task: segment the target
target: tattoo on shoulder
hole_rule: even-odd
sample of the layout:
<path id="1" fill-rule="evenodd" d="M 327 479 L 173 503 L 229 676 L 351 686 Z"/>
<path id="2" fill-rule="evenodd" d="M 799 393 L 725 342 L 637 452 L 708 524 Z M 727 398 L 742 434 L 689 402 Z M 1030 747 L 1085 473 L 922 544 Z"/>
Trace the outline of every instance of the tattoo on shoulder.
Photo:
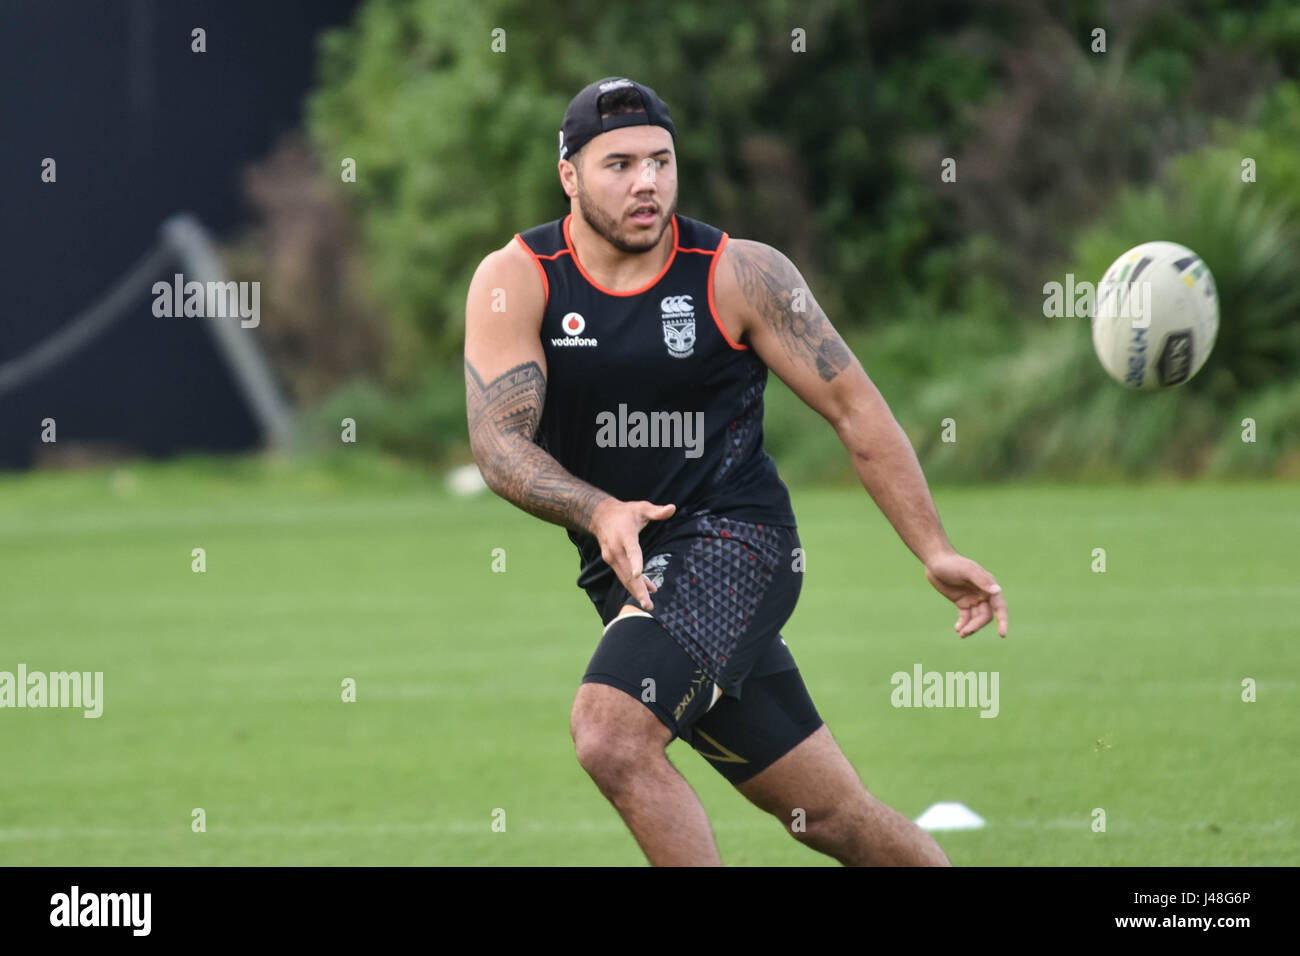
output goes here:
<path id="1" fill-rule="evenodd" d="M 786 257 L 770 247 L 734 244 L 728 246 L 733 272 L 744 296 L 761 320 L 775 330 L 786 351 L 793 359 L 805 361 L 814 367 L 823 381 L 829 382 L 852 363 L 852 354 L 816 303 L 798 272 Z"/>

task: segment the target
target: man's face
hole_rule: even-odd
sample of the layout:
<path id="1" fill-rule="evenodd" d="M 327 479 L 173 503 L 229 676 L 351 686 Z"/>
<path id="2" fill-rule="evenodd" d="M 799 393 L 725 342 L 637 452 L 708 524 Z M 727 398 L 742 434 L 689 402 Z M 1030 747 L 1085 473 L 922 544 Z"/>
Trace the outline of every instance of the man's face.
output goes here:
<path id="1" fill-rule="evenodd" d="M 589 141 L 582 149 L 574 179 L 580 213 L 589 226 L 614 247 L 625 253 L 644 253 L 657 246 L 677 207 L 677 189 L 675 156 L 672 137 L 667 130 L 656 126 L 631 126 L 605 132 Z"/>

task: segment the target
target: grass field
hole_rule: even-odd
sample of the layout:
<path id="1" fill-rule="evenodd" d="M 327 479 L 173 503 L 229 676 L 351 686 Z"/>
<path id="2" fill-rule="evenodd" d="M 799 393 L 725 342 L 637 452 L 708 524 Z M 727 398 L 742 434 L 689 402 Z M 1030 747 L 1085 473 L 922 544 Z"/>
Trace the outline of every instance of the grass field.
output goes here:
<path id="1" fill-rule="evenodd" d="M 103 671 L 104 716 L 86 720 L 78 710 L 0 709 L 0 865 L 239 864 L 645 864 L 637 845 L 572 756 L 568 710 L 601 626 L 576 585 L 577 555 L 563 534 L 489 496 L 454 500 L 433 477 L 384 463 L 295 467 L 245 459 L 0 478 L 0 671 Z M 861 489 L 792 490 L 808 565 L 800 606 L 784 632 L 824 718 L 872 791 L 913 818 L 937 800 L 960 800 L 987 819 L 984 829 L 937 835 L 955 864 L 1298 864 L 1299 706 L 1296 608 L 1300 606 L 1300 494 L 1285 484 L 936 488 L 935 498 L 954 544 L 997 574 L 1010 604 L 1010 637 L 1000 641 L 991 626 L 963 642 L 954 636 L 955 610 L 926 584 L 920 568 Z M 830 865 L 745 800 L 680 741 L 668 751 L 703 799 L 727 864 Z M 894 709 L 890 674 L 923 669 L 999 672 L 1000 713 L 992 720 L 971 709 Z M 206 573 L 191 571 L 191 550 L 206 549 Z M 356 679 L 356 703 L 341 701 L 343 679 Z M 1243 679 L 1257 681 L 1257 702 L 1242 702 Z M 505 548 L 506 572 L 492 573 L 493 548 Z M 1106 573 L 1091 571 L 1096 547 L 1106 548 Z M 1105 809 L 1106 832 L 1092 831 L 1093 808 Z M 191 831 L 193 809 L 205 810 L 206 832 Z M 505 832 L 492 830 L 494 809 L 505 810 Z"/>

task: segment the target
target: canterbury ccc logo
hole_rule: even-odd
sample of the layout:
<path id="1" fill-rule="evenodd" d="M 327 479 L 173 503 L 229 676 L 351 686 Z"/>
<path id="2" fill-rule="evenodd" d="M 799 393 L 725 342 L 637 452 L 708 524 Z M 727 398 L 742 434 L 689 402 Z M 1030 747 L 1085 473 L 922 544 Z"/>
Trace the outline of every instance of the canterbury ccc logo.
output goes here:
<path id="1" fill-rule="evenodd" d="M 672 315 L 678 315 L 693 314 L 692 295 L 677 295 L 663 298 L 660 304 L 661 311 L 665 316 Z"/>

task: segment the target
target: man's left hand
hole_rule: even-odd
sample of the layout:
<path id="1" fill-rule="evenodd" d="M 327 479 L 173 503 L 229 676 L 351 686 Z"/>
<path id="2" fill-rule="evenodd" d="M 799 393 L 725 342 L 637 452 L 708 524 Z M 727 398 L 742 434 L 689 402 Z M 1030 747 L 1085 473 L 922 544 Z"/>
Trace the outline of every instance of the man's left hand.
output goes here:
<path id="1" fill-rule="evenodd" d="M 926 579 L 942 594 L 958 606 L 960 613 L 954 628 L 963 639 L 981 628 L 996 616 L 999 636 L 1006 637 L 1008 625 L 1007 604 L 999 586 L 993 576 L 977 563 L 955 552 L 950 552 L 926 564 Z"/>

